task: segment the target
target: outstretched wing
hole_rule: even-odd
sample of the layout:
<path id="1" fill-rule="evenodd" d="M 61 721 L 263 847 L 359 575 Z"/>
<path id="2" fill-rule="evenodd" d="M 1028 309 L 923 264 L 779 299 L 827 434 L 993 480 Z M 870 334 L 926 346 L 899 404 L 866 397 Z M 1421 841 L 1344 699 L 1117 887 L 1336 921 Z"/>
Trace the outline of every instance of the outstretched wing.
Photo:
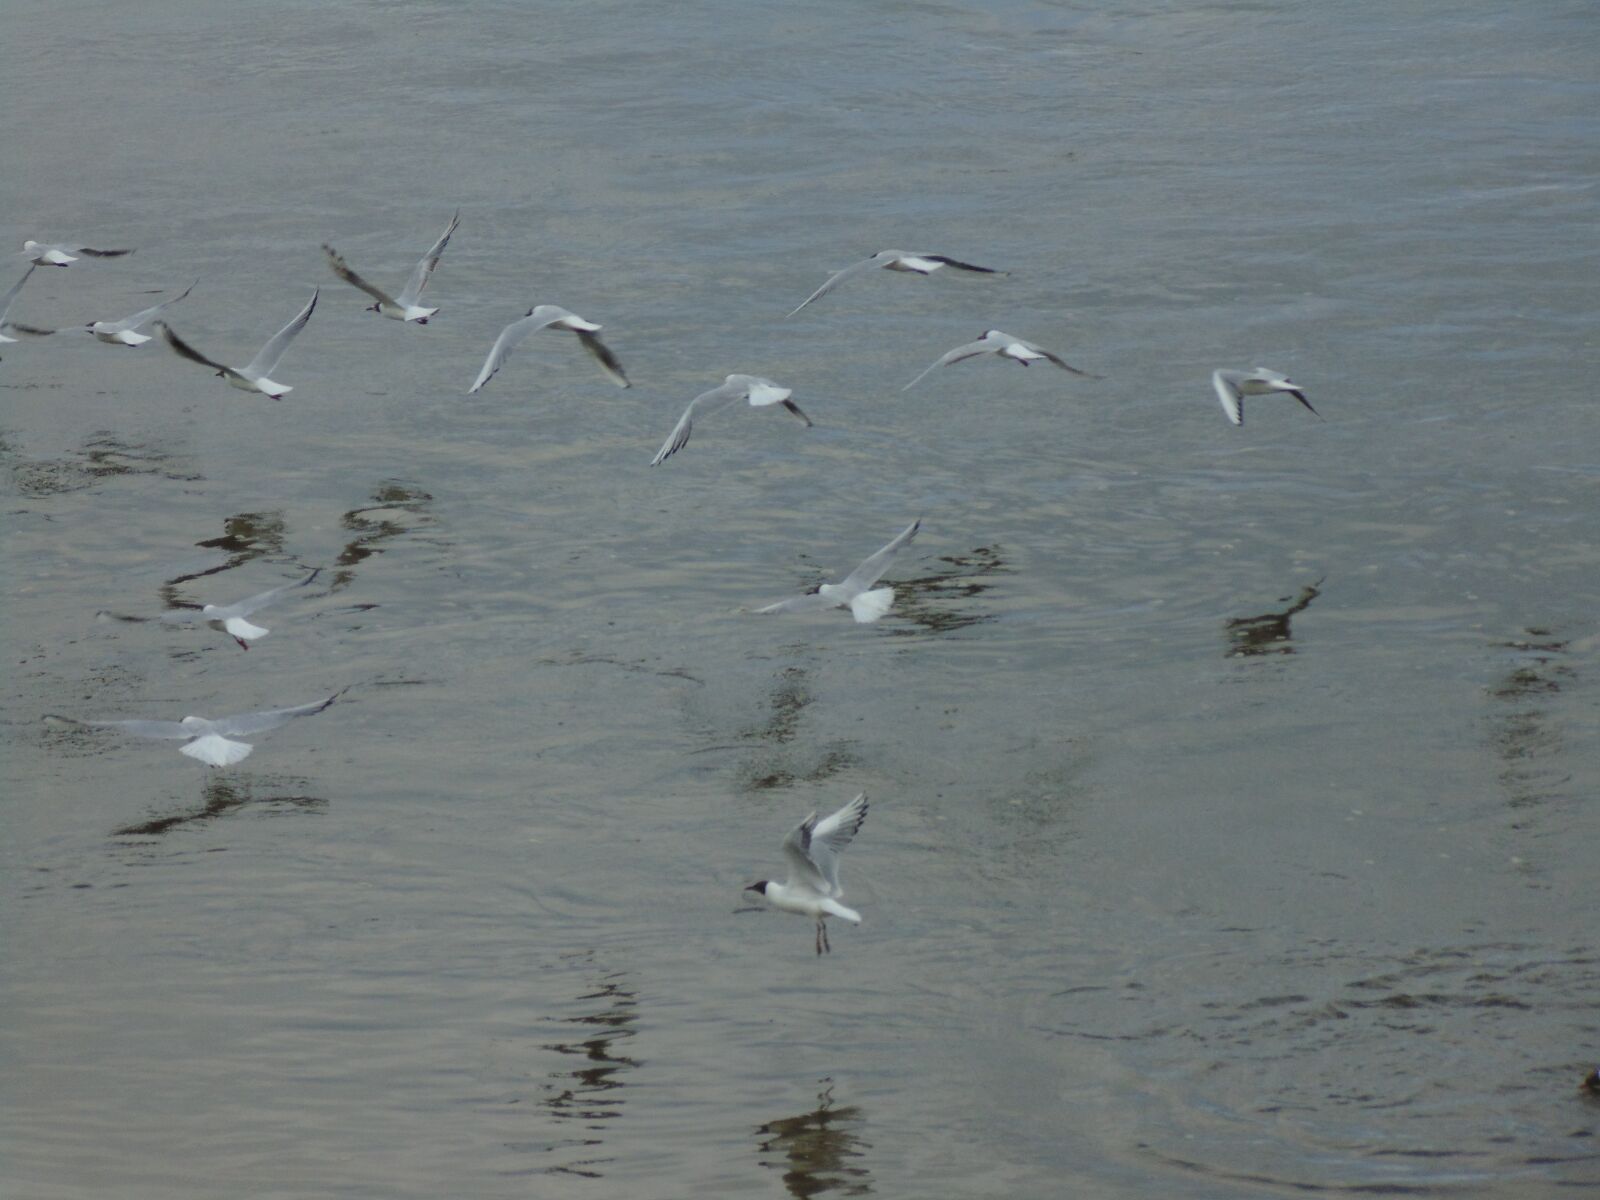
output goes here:
<path id="1" fill-rule="evenodd" d="M 1242 401 L 1242 394 L 1236 383 L 1226 371 L 1220 369 L 1213 372 L 1212 380 L 1214 388 L 1228 419 L 1236 426 L 1243 425 Z"/>
<path id="2" fill-rule="evenodd" d="M 161 313 L 166 308 L 185 298 L 196 284 L 192 284 L 184 292 L 169 300 L 112 323 L 106 323 L 104 332 L 114 333 L 134 331 Z"/>
<path id="3" fill-rule="evenodd" d="M 36 264 L 30 264 L 24 274 L 0 299 L 0 323 L 4 323 L 6 315 L 12 303 L 36 268 Z"/>
<path id="4" fill-rule="evenodd" d="M 825 598 L 817 591 L 794 597 L 754 610 L 758 614 L 817 611 L 835 607 L 839 601 Z"/>
<path id="5" fill-rule="evenodd" d="M 277 598 L 287 592 L 308 586 L 321 571 L 320 567 L 313 570 L 303 579 L 276 587 L 253 596 L 239 601 L 222 609 L 213 611 L 210 619 L 223 619 L 247 616 L 271 603 Z"/>
<path id="6" fill-rule="evenodd" d="M 104 250 L 85 247 L 78 247 L 75 252 L 84 255 L 101 258 L 125 256 L 134 252 L 133 248 Z"/>
<path id="7" fill-rule="evenodd" d="M 370 283 L 351 269 L 343 257 L 328 244 L 323 244 L 322 248 L 327 256 L 331 269 L 340 279 L 365 292 L 383 305 L 398 307 L 400 303 L 379 288 Z"/>
<path id="8" fill-rule="evenodd" d="M 748 385 L 735 382 L 724 382 L 724 384 L 695 398 L 687 407 L 665 442 L 651 462 L 652 466 L 658 465 L 687 444 L 691 435 L 693 418 L 697 415 L 708 415 L 742 399 L 749 393 Z"/>
<path id="9" fill-rule="evenodd" d="M 941 263 L 946 266 L 970 272 L 983 273 L 1008 274 L 1008 272 L 987 268 L 945 256 L 930 254 L 920 254 L 916 257 L 924 258 Z"/>
<path id="10" fill-rule="evenodd" d="M 584 347 L 597 362 L 605 375 L 622 388 L 628 388 L 630 384 L 624 373 L 620 363 L 612 352 L 602 343 L 597 335 L 590 331 L 578 329 L 573 331 Z"/>
<path id="11" fill-rule="evenodd" d="M 297 717 L 313 715 L 323 711 L 337 700 L 347 689 L 342 690 L 323 700 L 288 708 L 223 717 L 210 722 L 210 730 L 220 734 L 244 736 L 274 729 Z"/>
<path id="12" fill-rule="evenodd" d="M 979 355 L 996 351 L 996 345 L 986 340 L 980 340 L 956 347 L 942 356 L 923 371 L 901 390 L 908 390 L 935 369 Z"/>
<path id="13" fill-rule="evenodd" d="M 300 313 L 268 341 L 259 353 L 242 371 L 248 377 L 262 377 L 270 374 L 277 365 L 292 340 L 304 328 L 316 306 L 320 289 L 314 289 L 312 297 Z"/>
<path id="14" fill-rule="evenodd" d="M 74 721 L 75 724 L 116 729 L 133 736 L 166 739 L 187 739 L 195 736 L 197 730 L 178 721 L 132 719 L 128 720 L 108 720 Z"/>
<path id="15" fill-rule="evenodd" d="M 474 383 L 469 390 L 469 394 L 477 392 L 500 370 L 513 348 L 530 333 L 548 326 L 558 320 L 559 316 L 537 316 L 530 314 L 510 324 L 503 329 L 492 346 Z"/>
<path id="16" fill-rule="evenodd" d="M 206 357 L 176 335 L 165 322 L 157 321 L 155 325 L 171 348 L 181 356 L 211 368 L 229 377 L 243 381 L 244 377 L 236 370 Z"/>
<path id="17" fill-rule="evenodd" d="M 852 596 L 868 589 L 885 573 L 895 555 L 912 540 L 920 528 L 920 517 L 886 545 L 868 557 L 847 576 L 840 586 Z"/>
<path id="18" fill-rule="evenodd" d="M 866 798 L 863 792 L 842 808 L 819 822 L 814 812 L 784 839 L 784 851 L 797 878 L 809 884 L 824 896 L 838 895 L 841 890 L 838 878 L 838 856 L 858 832 L 864 822 L 868 807 Z"/>
<path id="19" fill-rule="evenodd" d="M 449 241 L 459 224 L 459 210 L 457 210 L 443 234 L 417 264 L 406 286 L 397 299 L 400 305 L 408 307 L 416 304 L 420 298 Z"/>
<path id="20" fill-rule="evenodd" d="M 870 268 L 882 265 L 885 256 L 881 253 L 857 262 L 835 273 L 804 301 L 787 315 L 792 316 L 814 301 L 827 294 L 843 281 Z"/>
<path id="21" fill-rule="evenodd" d="M 1024 343 L 1029 348 L 1042 355 L 1053 364 L 1071 373 L 1087 378 L 1098 379 L 1102 377 L 1081 369 L 1072 366 L 1052 352 L 1032 343 Z"/>

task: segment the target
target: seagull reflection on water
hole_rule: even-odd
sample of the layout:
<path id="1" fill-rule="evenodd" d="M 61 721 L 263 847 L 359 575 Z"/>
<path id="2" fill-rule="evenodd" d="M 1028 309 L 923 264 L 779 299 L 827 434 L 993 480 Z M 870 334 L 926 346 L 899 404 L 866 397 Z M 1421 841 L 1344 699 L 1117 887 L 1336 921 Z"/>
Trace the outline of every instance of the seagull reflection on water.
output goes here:
<path id="1" fill-rule="evenodd" d="M 588 1133 L 599 1135 L 607 1129 L 602 1123 L 622 1116 L 623 1098 L 612 1093 L 626 1085 L 620 1075 L 639 1066 L 636 1060 L 614 1052 L 614 1044 L 634 1037 L 637 1018 L 637 995 L 618 981 L 624 977 L 618 973 L 604 978 L 597 989 L 577 998 L 593 1011 L 565 1019 L 568 1023 L 586 1027 L 584 1035 L 575 1040 L 545 1044 L 544 1049 L 560 1054 L 581 1057 L 585 1062 L 575 1070 L 553 1074 L 559 1082 L 542 1102 L 558 1120 L 581 1122 Z M 611 1160 L 593 1153 L 604 1142 L 600 1136 L 583 1136 L 560 1143 L 583 1148 L 584 1158 L 551 1168 L 552 1173 L 576 1175 L 585 1178 L 602 1178 L 600 1167 Z"/>
<path id="2" fill-rule="evenodd" d="M 1249 617 L 1231 618 L 1225 623 L 1231 646 L 1226 657 L 1239 657 L 1269 654 L 1292 654 L 1290 622 L 1291 617 L 1305 610 L 1319 594 L 1324 578 L 1302 588 L 1298 596 L 1281 598 L 1290 605 L 1287 609 Z"/>
<path id="3" fill-rule="evenodd" d="M 799 1200 L 831 1192 L 847 1195 L 866 1195 L 873 1191 L 869 1169 L 854 1164 L 870 1146 L 851 1130 L 863 1121 L 859 1106 L 835 1107 L 832 1099 L 833 1085 L 827 1080 L 828 1085 L 818 1096 L 817 1109 L 757 1126 L 762 1166 L 781 1171 L 785 1189 Z"/>
<path id="4" fill-rule="evenodd" d="M 202 790 L 204 805 L 199 809 L 150 818 L 146 821 L 115 830 L 114 837 L 156 837 L 180 828 L 207 823 L 246 805 L 269 806 L 273 809 L 319 811 L 327 807 L 327 799 L 302 794 L 280 795 L 256 795 L 256 786 L 264 781 L 214 775 L 208 777 Z"/>

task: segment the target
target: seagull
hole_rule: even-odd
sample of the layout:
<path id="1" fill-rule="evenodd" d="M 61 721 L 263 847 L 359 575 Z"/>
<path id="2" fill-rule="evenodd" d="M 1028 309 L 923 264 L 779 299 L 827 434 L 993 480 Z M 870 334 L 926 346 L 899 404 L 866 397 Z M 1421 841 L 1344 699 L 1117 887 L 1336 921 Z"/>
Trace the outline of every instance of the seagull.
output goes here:
<path id="1" fill-rule="evenodd" d="M 0 343 L 14 343 L 19 339 L 8 335 L 13 332 L 29 336 L 48 336 L 56 331 L 8 321 L 8 315 L 11 305 L 35 269 L 35 265 L 30 265 L 24 274 L 0 299 Z"/>
<path id="2" fill-rule="evenodd" d="M 846 279 L 874 267 L 879 267 L 895 271 L 927 275 L 945 266 L 969 272 L 1004 275 L 1008 272 L 983 267 L 940 255 L 913 253 L 897 250 L 884 250 L 837 272 L 788 315 L 792 316 L 814 301 L 825 295 Z"/>
<path id="3" fill-rule="evenodd" d="M 270 604 L 287 592 L 308 586 L 320 574 L 321 568 L 316 568 L 303 579 L 277 587 L 228 605 L 205 604 L 201 609 L 179 609 L 162 614 L 160 619 L 165 623 L 182 623 L 202 621 L 229 634 L 244 651 L 250 648 L 247 639 L 259 639 L 268 635 L 269 630 L 248 622 L 245 618 Z"/>
<path id="4" fill-rule="evenodd" d="M 892 587 L 869 590 L 886 571 L 895 555 L 914 538 L 920 527 L 920 517 L 899 534 L 889 543 L 868 557 L 839 584 L 822 583 L 818 591 L 795 597 L 755 610 L 759 614 L 823 610 L 835 607 L 849 607 L 857 623 L 873 623 L 887 613 L 896 595 Z"/>
<path id="5" fill-rule="evenodd" d="M 104 342 L 132 347 L 151 340 L 150 336 L 137 333 L 139 328 L 157 316 L 166 308 L 185 298 L 196 284 L 192 284 L 183 293 L 165 302 L 113 322 L 97 321 L 89 324 L 85 327 L 98 339 Z"/>
<path id="6" fill-rule="evenodd" d="M 451 237 L 460 223 L 458 209 L 444 233 L 417 264 L 407 284 L 398 297 L 392 297 L 354 272 L 330 245 L 322 244 L 332 269 L 339 278 L 372 296 L 378 302 L 369 309 L 391 319 L 425 325 L 439 309 L 421 307 L 418 302 Z"/>
<path id="7" fill-rule="evenodd" d="M 320 713 L 334 703 L 347 688 L 325 699 L 289 708 L 242 714 L 212 719 L 190 715 L 179 721 L 157 720 L 98 720 L 82 721 L 64 717 L 52 718 L 77 725 L 115 728 L 133 736 L 167 739 L 186 739 L 186 744 L 180 747 L 180 753 L 212 766 L 222 767 L 236 764 L 249 756 L 253 749 L 251 744 L 231 739 L 229 735 L 242 736 L 265 732 L 276 728 L 295 718 Z"/>
<path id="8" fill-rule="evenodd" d="M 177 336 L 165 322 L 159 321 L 155 324 L 171 347 L 182 356 L 212 368 L 232 386 L 241 390 L 259 392 L 277 401 L 293 388 L 268 379 L 267 374 L 276 367 L 291 341 L 304 328 L 316 306 L 320 289 L 314 289 L 311 299 L 296 317 L 269 340 L 253 360 L 245 367 L 236 369 L 207 358 Z"/>
<path id="9" fill-rule="evenodd" d="M 1306 408 L 1321 419 L 1300 388 L 1281 373 L 1269 368 L 1258 367 L 1248 372 L 1234 369 L 1218 369 L 1213 372 L 1212 383 L 1227 417 L 1236 427 L 1243 424 L 1242 398 L 1246 396 L 1286 393 L 1292 395 Z"/>
<path id="10" fill-rule="evenodd" d="M 942 356 L 904 387 L 903 391 L 908 390 L 936 368 L 984 355 L 997 355 L 1028 367 L 1032 361 L 1045 360 L 1071 373 L 1089 378 L 1101 378 L 1072 366 L 1053 353 L 1025 340 L 996 329 L 990 329 L 983 332 L 978 340 L 958 346 Z"/>
<path id="11" fill-rule="evenodd" d="M 64 267 L 77 260 L 80 255 L 101 258 L 124 256 L 133 253 L 132 249 L 101 250 L 87 247 L 74 247 L 64 244 L 45 244 L 30 240 L 26 240 L 21 253 L 29 257 L 30 261 L 36 265 L 52 265 Z"/>
<path id="12" fill-rule="evenodd" d="M 503 366 L 512 348 L 531 332 L 552 326 L 575 333 L 582 345 L 596 360 L 607 377 L 624 389 L 630 385 L 617 359 L 595 334 L 603 327 L 558 306 L 545 304 L 534 307 L 522 318 L 505 327 L 495 341 L 469 393 L 478 392 Z"/>
<path id="13" fill-rule="evenodd" d="M 760 893 L 773 907 L 814 918 L 816 922 L 816 953 L 832 952 L 824 920 L 829 914 L 860 925 L 861 914 L 837 902 L 842 893 L 838 878 L 838 856 L 850 843 L 864 822 L 869 807 L 863 792 L 836 812 L 819 822 L 815 810 L 784 838 L 783 849 L 791 870 L 788 879 L 783 885 L 762 879 L 742 890 Z"/>
<path id="14" fill-rule="evenodd" d="M 759 407 L 780 404 L 811 427 L 814 423 L 791 401 L 792 389 L 784 388 L 765 378 L 741 374 L 729 374 L 719 387 L 698 396 L 690 403 L 667 439 L 651 462 L 652 466 L 658 465 L 687 444 L 690 438 L 693 418 L 697 413 L 703 416 L 720 410 L 742 399 L 747 400 L 750 406 Z"/>

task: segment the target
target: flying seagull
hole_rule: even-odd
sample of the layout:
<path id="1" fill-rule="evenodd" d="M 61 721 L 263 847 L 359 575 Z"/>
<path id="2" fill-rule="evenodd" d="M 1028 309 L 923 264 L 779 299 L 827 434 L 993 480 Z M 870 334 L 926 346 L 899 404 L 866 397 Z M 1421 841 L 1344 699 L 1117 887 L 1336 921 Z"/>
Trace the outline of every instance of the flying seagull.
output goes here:
<path id="1" fill-rule="evenodd" d="M 418 302 L 452 235 L 460 224 L 458 209 L 446 230 L 417 264 L 407 284 L 397 297 L 392 297 L 354 272 L 329 244 L 322 245 L 333 271 L 339 278 L 372 296 L 377 302 L 367 310 L 395 320 L 424 324 L 440 309 L 421 307 Z"/>
<path id="2" fill-rule="evenodd" d="M 179 721 L 134 719 L 130 720 L 94 720 L 84 721 L 63 717 L 50 718 L 81 726 L 114 728 L 133 736 L 166 739 L 183 739 L 187 743 L 180 747 L 180 753 L 212 766 L 222 767 L 237 764 L 254 750 L 251 744 L 230 739 L 273 730 L 294 718 L 320 713 L 333 704 L 347 688 L 325 699 L 293 707 L 210 719 L 191 715 Z"/>
<path id="3" fill-rule="evenodd" d="M 487 384 L 504 364 L 512 348 L 526 336 L 537 330 L 552 327 L 573 332 L 584 347 L 595 359 L 605 375 L 624 389 L 630 385 L 618 360 L 595 334 L 603 327 L 558 306 L 545 304 L 534 307 L 522 318 L 505 327 L 495 341 L 469 393 L 475 393 Z"/>
<path id="4" fill-rule="evenodd" d="M 1257 367 L 1250 371 L 1220 369 L 1213 371 L 1212 382 L 1227 418 L 1237 427 L 1243 424 L 1243 397 L 1279 393 L 1291 394 L 1306 408 L 1321 419 L 1300 388 L 1281 373 L 1268 368 Z"/>
<path id="5" fill-rule="evenodd" d="M 13 322 L 7 318 L 13 302 L 36 268 L 31 264 L 24 274 L 0 299 L 0 343 L 15 343 L 18 339 L 9 334 L 15 333 L 33 337 L 48 336 L 56 331 Z"/>
<path id="6" fill-rule="evenodd" d="M 824 918 L 833 915 L 859 925 L 861 914 L 837 902 L 842 893 L 838 877 L 838 857 L 862 827 L 868 807 L 864 792 L 821 822 L 814 811 L 783 839 L 783 850 L 789 866 L 789 878 L 783 885 L 761 879 L 743 890 L 757 892 L 776 908 L 816 919 L 816 954 L 831 952 Z"/>
<path id="7" fill-rule="evenodd" d="M 318 567 L 303 579 L 277 587 L 228 605 L 205 604 L 201 609 L 180 609 L 163 613 L 160 620 L 165 623 L 204 622 L 229 634 L 243 650 L 250 649 L 248 641 L 266 637 L 270 631 L 249 622 L 245 618 L 272 603 L 286 593 L 308 586 L 321 571 Z"/>
<path id="8" fill-rule="evenodd" d="M 791 400 L 792 389 L 784 388 L 765 378 L 741 374 L 731 374 L 726 377 L 722 385 L 695 398 L 687 407 L 669 436 L 651 462 L 652 466 L 658 465 L 687 444 L 691 436 L 693 418 L 697 415 L 707 416 L 741 400 L 747 400 L 751 407 L 760 407 L 780 404 L 811 427 L 813 423 Z"/>
<path id="9" fill-rule="evenodd" d="M 904 387 L 903 391 L 908 390 L 936 368 L 984 355 L 995 355 L 1027 366 L 1034 361 L 1045 360 L 1071 373 L 1089 378 L 1101 378 L 1072 366 L 1055 354 L 1035 344 L 994 329 L 988 329 L 975 341 L 961 345 L 943 355 Z"/>
<path id="10" fill-rule="evenodd" d="M 868 557 L 839 584 L 823 583 L 817 591 L 789 599 L 755 610 L 759 614 L 816 611 L 836 607 L 849 607 L 857 623 L 871 623 L 886 615 L 896 594 L 891 586 L 869 591 L 886 571 L 895 555 L 914 538 L 920 527 L 920 517 L 899 534 L 889 543 Z"/>
<path id="11" fill-rule="evenodd" d="M 185 298 L 196 284 L 191 284 L 184 292 L 169 300 L 141 311 L 131 316 L 112 322 L 96 321 L 85 326 L 97 339 L 110 344 L 118 344 L 132 347 L 151 340 L 150 336 L 139 333 L 138 329 L 156 317 L 168 307 Z"/>
<path id="12" fill-rule="evenodd" d="M 28 256 L 30 261 L 36 265 L 52 265 L 64 267 L 77 260 L 79 255 L 101 258 L 124 256 L 133 253 L 133 249 L 121 249 L 103 250 L 86 247 L 75 247 L 65 244 L 44 244 L 31 240 L 24 241 L 22 254 Z"/>
<path id="13" fill-rule="evenodd" d="M 245 367 L 236 369 L 207 358 L 177 336 L 164 321 L 154 323 L 172 349 L 182 356 L 213 369 L 232 386 L 244 391 L 260 392 L 276 401 L 293 388 L 268 379 L 268 373 L 275 368 L 292 340 L 304 328 L 316 306 L 320 289 L 315 289 L 309 302 L 294 319 L 270 339 L 252 361 Z"/>
<path id="14" fill-rule="evenodd" d="M 926 275 L 946 266 L 963 271 L 1003 275 L 1008 273 L 979 266 L 945 256 L 892 250 L 885 250 L 857 262 L 835 273 L 804 301 L 787 315 L 792 316 L 814 301 L 825 295 L 846 279 L 875 267 L 896 271 Z"/>

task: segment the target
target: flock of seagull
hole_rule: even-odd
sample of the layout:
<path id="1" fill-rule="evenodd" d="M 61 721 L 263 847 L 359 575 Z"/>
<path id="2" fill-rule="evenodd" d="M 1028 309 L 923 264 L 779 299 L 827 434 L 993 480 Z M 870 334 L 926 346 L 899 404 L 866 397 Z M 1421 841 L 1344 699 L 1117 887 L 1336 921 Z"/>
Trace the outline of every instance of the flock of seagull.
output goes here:
<path id="1" fill-rule="evenodd" d="M 747 887 L 776 908 L 814 919 L 816 954 L 831 951 L 825 921 L 833 916 L 859 925 L 861 914 L 842 904 L 837 859 L 863 826 L 869 806 L 863 793 L 824 819 L 813 812 L 784 838 L 783 850 L 790 874 L 784 883 L 762 880 Z M 78 329 L 110 344 L 136 348 L 154 337 L 139 330 L 151 325 L 178 356 L 209 368 L 232 387 L 278 400 L 293 389 L 271 378 L 295 338 L 308 324 L 319 302 L 320 288 L 245 366 L 230 366 L 201 352 L 171 329 L 163 314 L 192 292 L 193 284 L 177 296 L 121 319 L 88 323 Z M 179 752 L 215 768 L 236 765 L 253 751 L 242 739 L 327 710 L 344 691 L 307 704 L 217 718 L 83 720 L 54 716 L 49 719 L 74 725 L 115 729 L 133 736 L 183 741 Z M 922 526 L 919 517 L 841 580 L 755 610 L 763 615 L 847 608 L 857 623 L 874 623 L 891 610 L 895 589 L 875 586 Z M 556 305 L 539 304 L 499 332 L 468 392 L 477 393 L 497 375 L 522 339 L 545 328 L 573 333 L 607 378 L 624 389 L 631 385 L 618 358 L 598 337 L 602 326 Z M 759 375 L 729 374 L 722 384 L 693 398 L 651 461 L 656 467 L 689 444 L 694 422 L 741 402 L 753 408 L 780 406 L 810 427 L 814 422 L 792 401 L 793 391 Z M 414 268 L 404 287 L 394 296 L 357 273 L 330 244 L 321 246 L 334 276 L 373 298 L 368 310 L 392 320 L 425 325 L 440 309 L 421 303 L 427 285 L 460 222 L 459 211 Z M 27 271 L 0 299 L 0 344 L 65 332 L 10 321 L 9 312 L 32 273 L 40 266 L 67 267 L 81 258 L 106 259 L 132 254 L 132 249 L 103 249 L 26 241 L 20 256 L 28 261 Z M 270 631 L 247 619 L 276 600 L 310 585 L 321 568 L 304 578 L 229 604 L 163 613 L 163 622 L 203 622 L 229 635 L 243 650 Z M 1079 377 L 1099 379 L 1033 342 L 990 328 L 977 339 L 947 351 L 903 387 L 908 390 L 937 369 L 986 355 L 1026 366 L 1044 362 Z M 884 250 L 837 271 L 787 315 L 791 317 L 850 279 L 875 268 L 923 276 L 945 268 L 987 276 L 1007 273 L 933 253 Z M 1243 397 L 1286 393 L 1315 414 L 1303 390 L 1278 371 L 1259 367 L 1251 370 L 1217 369 L 1211 383 L 1230 423 L 1243 424 Z"/>

